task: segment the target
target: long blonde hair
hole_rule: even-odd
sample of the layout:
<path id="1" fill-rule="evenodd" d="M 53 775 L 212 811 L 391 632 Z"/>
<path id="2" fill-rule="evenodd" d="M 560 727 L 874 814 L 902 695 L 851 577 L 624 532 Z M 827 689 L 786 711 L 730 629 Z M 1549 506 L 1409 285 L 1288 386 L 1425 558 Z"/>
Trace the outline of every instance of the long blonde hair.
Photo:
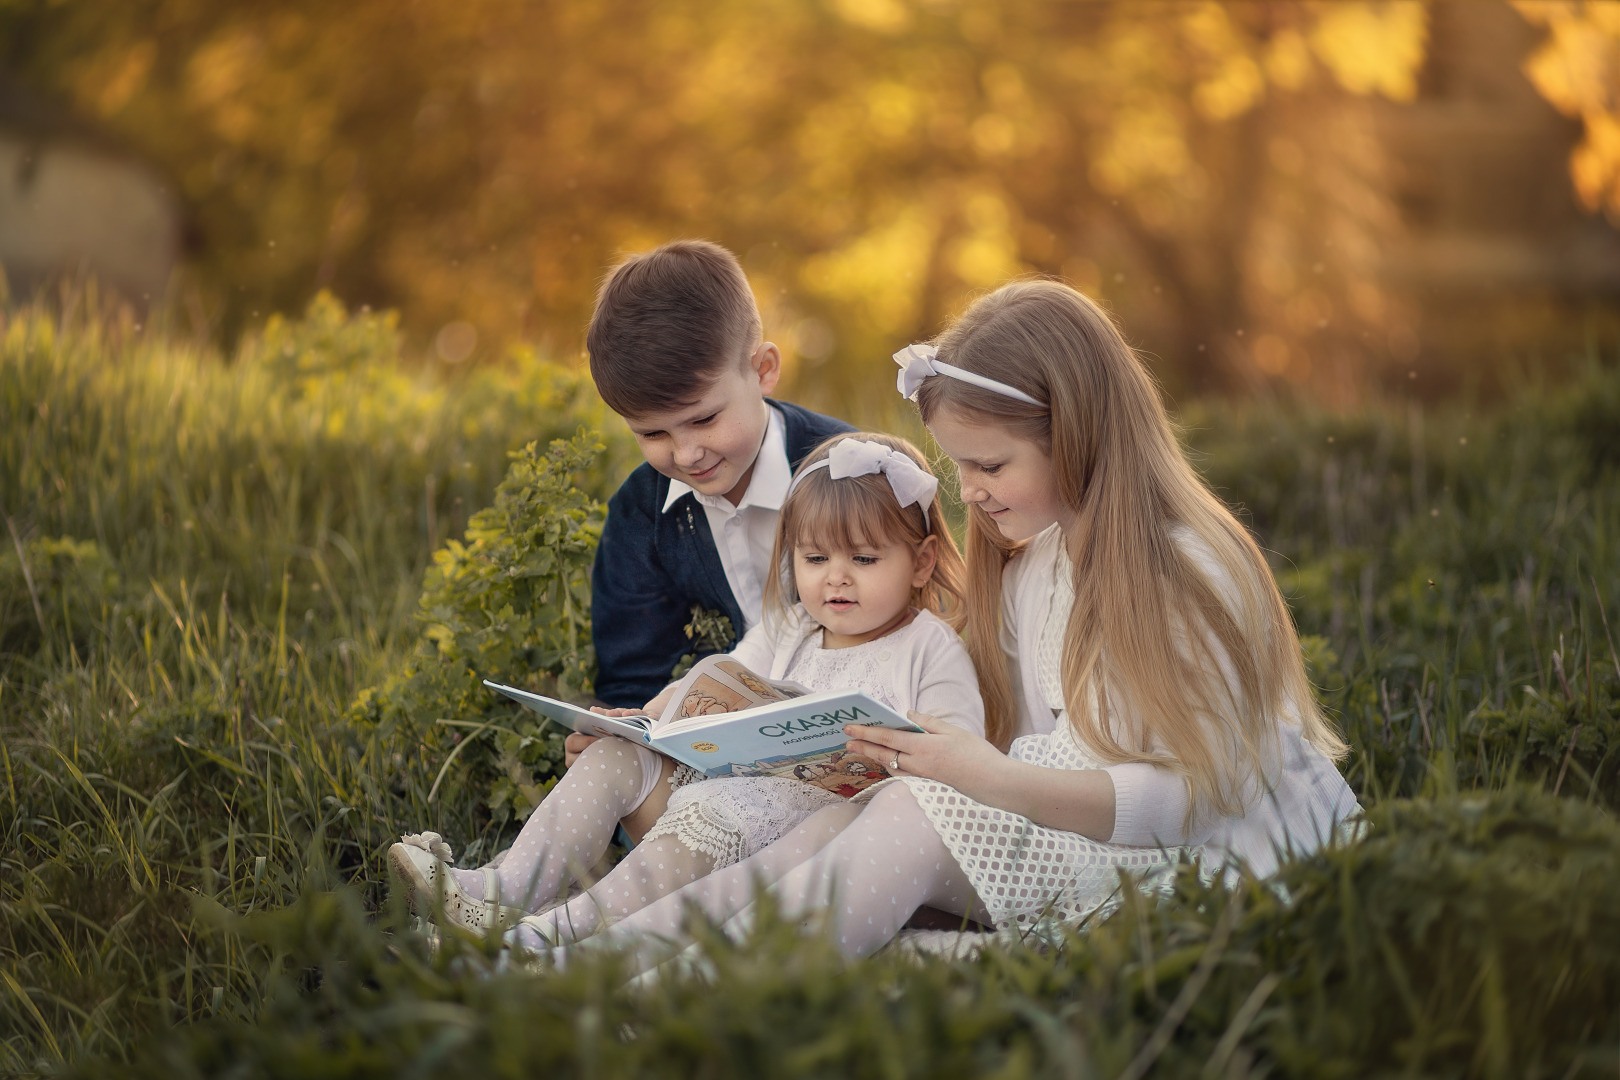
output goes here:
<path id="1" fill-rule="evenodd" d="M 834 480 L 826 468 L 805 474 L 806 467 L 828 456 L 833 446 L 848 438 L 879 443 L 910 457 L 924 472 L 933 473 L 925 456 L 907 440 L 882 433 L 854 433 L 833 436 L 814 448 L 798 466 L 803 479 L 791 490 L 781 509 L 771 563 L 778 571 L 764 583 L 763 602 L 766 618 L 781 626 L 791 605 L 798 600 L 792 569 L 793 549 L 799 544 L 849 551 L 866 544 L 903 543 L 915 554 L 930 536 L 936 540 L 936 564 L 928 583 L 912 591 L 912 606 L 935 613 L 955 629 L 960 629 L 965 615 L 963 584 L 967 568 L 947 525 L 937 491 L 926 514 L 916 505 L 900 506 L 886 477 L 880 473 Z"/>
<path id="2" fill-rule="evenodd" d="M 1279 722 L 1298 721 L 1307 739 L 1334 760 L 1348 749 L 1319 710 L 1308 683 L 1295 627 L 1256 542 L 1188 464 L 1150 374 L 1105 312 L 1071 287 L 1045 280 L 1009 284 L 980 299 L 937 342 L 938 360 L 1008 384 L 1050 405 L 1033 406 L 947 376 L 925 379 L 917 398 L 925 424 L 946 408 L 1040 446 L 1049 455 L 1059 489 L 1076 522 L 1065 540 L 1073 565 L 1074 600 L 1062 646 L 1061 684 L 1069 722 L 1077 739 L 1106 763 L 1149 762 L 1182 773 L 1190 787 L 1189 824 L 1207 813 L 1240 815 L 1276 757 Z M 968 508 L 965 635 L 979 674 L 990 739 L 1005 749 L 1016 723 L 1016 699 L 1000 637 L 1002 569 L 1019 553 L 983 510 Z M 1189 530 L 1226 579 L 1217 586 L 1172 534 L 1176 526 Z"/>

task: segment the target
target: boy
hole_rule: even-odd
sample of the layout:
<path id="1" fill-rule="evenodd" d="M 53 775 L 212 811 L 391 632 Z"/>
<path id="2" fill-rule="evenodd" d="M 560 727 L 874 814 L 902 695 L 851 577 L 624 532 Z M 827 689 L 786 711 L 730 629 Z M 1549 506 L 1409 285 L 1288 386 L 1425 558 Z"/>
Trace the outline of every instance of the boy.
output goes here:
<path id="1" fill-rule="evenodd" d="M 854 430 L 841 421 L 768 398 L 780 377 L 781 357 L 776 345 L 762 340 L 762 323 L 746 277 L 730 251 L 705 241 L 678 241 L 624 260 L 603 283 L 586 338 L 592 377 L 605 403 L 626 420 L 646 458 L 611 499 L 592 577 L 593 638 L 598 663 L 597 696 L 610 706 L 640 708 L 661 690 L 690 644 L 684 633 L 695 606 L 727 615 L 738 638 L 758 621 L 778 515 L 793 470 L 813 447 L 832 434 Z M 656 794 L 623 822 L 638 839 L 667 803 L 668 785 L 658 784 Z M 591 740 L 575 734 L 568 739 L 569 765 Z"/>
<path id="2" fill-rule="evenodd" d="M 730 252 L 711 243 L 683 240 L 625 260 L 604 281 L 587 335 L 592 375 L 602 399 L 628 423 L 646 457 L 612 498 L 592 573 L 593 636 L 598 662 L 597 695 L 610 706 L 640 708 L 660 692 L 689 643 L 683 632 L 695 606 L 727 615 L 738 637 L 759 621 L 776 526 L 793 468 L 824 438 L 853 429 L 839 421 L 767 397 L 779 381 L 781 358 L 775 345 L 763 341 L 761 319 L 742 269 Z M 440 861 L 435 832 L 405 837 L 390 849 L 390 866 L 410 886 L 412 901 L 476 931 L 510 919 L 557 895 L 566 882 L 601 859 L 616 820 L 637 843 L 669 805 L 673 761 L 624 740 L 596 740 L 574 733 L 566 739 L 569 799 L 546 798 L 499 865 L 478 871 L 452 870 Z"/>

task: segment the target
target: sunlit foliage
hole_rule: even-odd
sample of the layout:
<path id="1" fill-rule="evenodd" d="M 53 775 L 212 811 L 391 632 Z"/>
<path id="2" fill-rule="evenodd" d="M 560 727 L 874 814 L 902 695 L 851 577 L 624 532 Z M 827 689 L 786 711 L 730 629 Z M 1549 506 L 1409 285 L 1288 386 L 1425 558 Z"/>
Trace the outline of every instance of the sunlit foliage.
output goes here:
<path id="1" fill-rule="evenodd" d="M 1199 386 L 1262 374 L 1299 380 L 1382 337 L 1397 314 L 1369 272 L 1391 213 L 1365 101 L 1411 99 L 1426 50 L 1427 8 L 1414 0 L 1313 3 L 998 4 L 989 0 L 748 0 L 418 4 L 216 4 L 190 0 L 15 1 L 0 9 L 11 64 L 126 135 L 170 170 L 193 216 L 198 287 L 229 326 L 302 306 L 312 289 L 330 287 L 352 302 L 399 303 L 423 339 L 450 360 L 482 355 L 517 334 L 574 348 L 597 279 L 617 253 L 687 233 L 714 236 L 743 255 L 798 389 L 860 408 L 851 372 L 939 325 L 971 293 L 1023 272 L 1060 274 L 1109 300 L 1176 377 Z"/>
<path id="2" fill-rule="evenodd" d="M 1515 6 L 1531 21 L 1548 27 L 1548 40 L 1526 63 L 1526 72 L 1545 97 L 1567 115 L 1581 118 L 1586 137 L 1570 158 L 1571 174 L 1582 201 L 1590 210 L 1605 210 L 1612 219 L 1620 220 L 1620 4 L 1598 0 L 1521 0 Z"/>

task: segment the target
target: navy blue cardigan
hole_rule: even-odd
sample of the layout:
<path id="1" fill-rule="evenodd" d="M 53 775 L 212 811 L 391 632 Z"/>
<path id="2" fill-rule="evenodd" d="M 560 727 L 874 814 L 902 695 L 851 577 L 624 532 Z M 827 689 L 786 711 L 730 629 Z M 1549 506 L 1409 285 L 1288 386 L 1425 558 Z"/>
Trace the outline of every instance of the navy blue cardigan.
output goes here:
<path id="1" fill-rule="evenodd" d="M 727 615 L 739 637 L 746 623 L 730 587 L 702 506 L 689 492 L 665 513 L 662 509 L 672 481 L 644 463 L 633 471 L 611 499 L 592 574 L 592 632 L 598 666 L 595 695 L 610 706 L 636 708 L 646 703 L 667 684 L 673 667 L 692 646 L 684 633 L 694 605 Z M 793 469 L 824 438 L 854 429 L 843 422 L 785 402 L 767 400 L 782 416 L 787 456 Z"/>

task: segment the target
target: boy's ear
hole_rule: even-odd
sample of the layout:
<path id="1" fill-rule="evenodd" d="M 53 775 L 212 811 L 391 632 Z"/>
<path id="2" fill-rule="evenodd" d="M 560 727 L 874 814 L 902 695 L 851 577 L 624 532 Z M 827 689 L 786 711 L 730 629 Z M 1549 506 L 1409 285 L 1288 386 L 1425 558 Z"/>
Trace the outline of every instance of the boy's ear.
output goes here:
<path id="1" fill-rule="evenodd" d="M 937 536 L 929 535 L 916 552 L 912 588 L 921 588 L 928 583 L 937 564 L 938 554 Z"/>
<path id="2" fill-rule="evenodd" d="M 768 396 L 773 392 L 780 378 L 781 372 L 782 358 L 778 347 L 773 343 L 766 341 L 756 346 L 749 358 L 748 363 L 750 369 L 757 378 L 763 396 Z"/>

